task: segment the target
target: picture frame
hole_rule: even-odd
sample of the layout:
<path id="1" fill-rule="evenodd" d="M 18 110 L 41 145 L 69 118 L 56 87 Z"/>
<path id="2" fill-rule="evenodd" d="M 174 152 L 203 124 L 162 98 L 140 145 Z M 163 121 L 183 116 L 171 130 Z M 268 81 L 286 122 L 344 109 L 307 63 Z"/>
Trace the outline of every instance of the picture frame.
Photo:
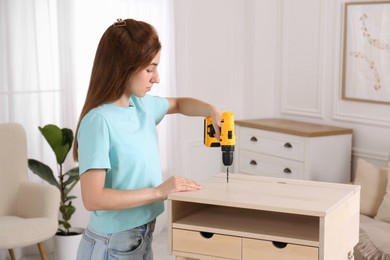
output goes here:
<path id="1" fill-rule="evenodd" d="M 341 95 L 343 100 L 356 101 L 383 104 L 390 104 L 390 1 L 382 1 L 380 2 L 348 2 L 344 4 L 344 26 L 343 49 L 342 80 L 342 91 Z"/>

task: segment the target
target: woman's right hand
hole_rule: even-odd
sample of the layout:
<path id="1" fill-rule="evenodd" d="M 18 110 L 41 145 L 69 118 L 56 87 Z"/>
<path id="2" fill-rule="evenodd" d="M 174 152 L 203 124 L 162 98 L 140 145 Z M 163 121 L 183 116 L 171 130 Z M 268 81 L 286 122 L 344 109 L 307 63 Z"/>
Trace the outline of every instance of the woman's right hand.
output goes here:
<path id="1" fill-rule="evenodd" d="M 192 180 L 179 176 L 172 176 L 156 188 L 164 200 L 167 199 L 168 195 L 171 193 L 176 192 L 195 191 L 201 189 L 201 185 L 198 183 Z"/>

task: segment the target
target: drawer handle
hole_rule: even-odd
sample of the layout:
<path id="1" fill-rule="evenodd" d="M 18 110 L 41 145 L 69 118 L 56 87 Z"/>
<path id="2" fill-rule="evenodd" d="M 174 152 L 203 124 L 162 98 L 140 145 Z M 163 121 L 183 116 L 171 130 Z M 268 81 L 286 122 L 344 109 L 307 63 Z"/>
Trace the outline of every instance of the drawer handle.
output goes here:
<path id="1" fill-rule="evenodd" d="M 281 249 L 286 247 L 287 245 L 287 243 L 274 241 L 271 243 L 276 247 Z"/>
<path id="2" fill-rule="evenodd" d="M 258 140 L 255 136 L 252 136 L 250 139 L 250 141 L 255 142 L 259 141 Z"/>
<path id="3" fill-rule="evenodd" d="M 214 233 L 206 232 L 200 232 L 201 236 L 207 239 L 212 238 L 214 235 Z"/>
<path id="4" fill-rule="evenodd" d="M 292 146 L 291 144 L 287 142 L 287 143 L 284 144 L 284 147 L 289 149 L 293 147 Z"/>
<path id="5" fill-rule="evenodd" d="M 250 164 L 256 166 L 257 164 L 258 163 L 254 160 L 252 160 L 251 159 Z"/>
<path id="6" fill-rule="evenodd" d="M 282 171 L 287 174 L 291 174 L 292 172 L 290 168 L 286 168 Z"/>

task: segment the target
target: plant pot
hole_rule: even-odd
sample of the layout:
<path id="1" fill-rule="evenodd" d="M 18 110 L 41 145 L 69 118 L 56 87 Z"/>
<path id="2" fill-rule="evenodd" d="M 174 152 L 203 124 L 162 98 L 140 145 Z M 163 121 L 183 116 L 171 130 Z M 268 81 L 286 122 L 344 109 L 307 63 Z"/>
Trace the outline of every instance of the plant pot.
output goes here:
<path id="1" fill-rule="evenodd" d="M 55 235 L 54 238 L 54 243 L 55 259 L 58 260 L 74 260 L 76 259 L 78 247 L 82 237 L 84 230 L 83 228 L 71 228 L 70 230 L 71 232 L 75 232 L 77 234 L 66 236 Z"/>

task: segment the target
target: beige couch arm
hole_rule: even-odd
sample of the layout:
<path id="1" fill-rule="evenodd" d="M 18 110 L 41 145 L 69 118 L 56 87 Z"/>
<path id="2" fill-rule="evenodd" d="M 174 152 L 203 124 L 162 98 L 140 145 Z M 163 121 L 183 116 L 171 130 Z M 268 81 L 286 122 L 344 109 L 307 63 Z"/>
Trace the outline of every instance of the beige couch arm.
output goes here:
<path id="1" fill-rule="evenodd" d="M 32 218 L 41 217 L 54 219 L 58 220 L 58 215 L 60 203 L 60 194 L 59 190 L 55 187 L 51 185 L 36 183 L 29 181 L 27 181 L 22 183 L 18 193 L 17 201 L 16 212 L 19 217 Z"/>

